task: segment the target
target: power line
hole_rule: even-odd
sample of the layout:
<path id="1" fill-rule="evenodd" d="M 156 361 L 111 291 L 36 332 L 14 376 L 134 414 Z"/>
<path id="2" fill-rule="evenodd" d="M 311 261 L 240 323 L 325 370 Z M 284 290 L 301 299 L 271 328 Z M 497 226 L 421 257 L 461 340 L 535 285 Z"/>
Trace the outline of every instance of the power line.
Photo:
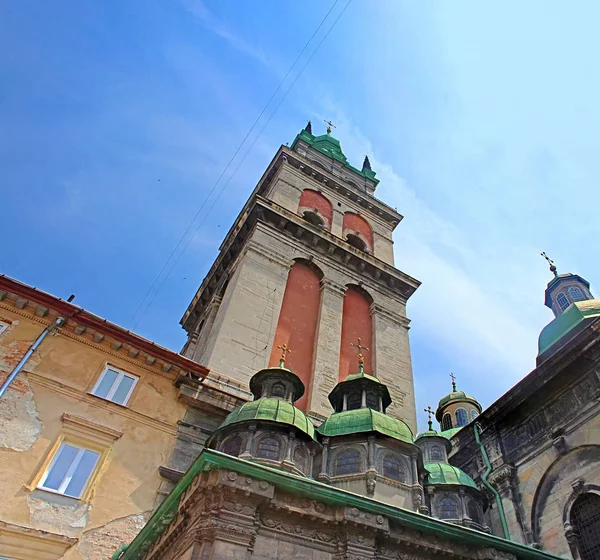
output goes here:
<path id="1" fill-rule="evenodd" d="M 158 282 L 160 278 L 201 212 L 246 141 L 262 117 L 301 57 L 340 0 L 335 0 L 331 7 L 304 46 L 268 101 L 220 175 L 174 248 L 136 310 L 131 320 L 132 323 L 138 313 L 142 309 L 141 314 L 130 328 L 135 330 L 159 293 L 167 280 L 199 230 L 224 191 L 231 181 L 272 119 L 279 108 L 287 97 L 293 87 L 320 47 L 326 39 L 352 1 L 348 0 L 345 5 L 300 70 L 267 120 L 234 170 L 220 190 L 203 218 L 200 222 L 165 276 L 152 297 L 144 308 L 144 303 Z"/>

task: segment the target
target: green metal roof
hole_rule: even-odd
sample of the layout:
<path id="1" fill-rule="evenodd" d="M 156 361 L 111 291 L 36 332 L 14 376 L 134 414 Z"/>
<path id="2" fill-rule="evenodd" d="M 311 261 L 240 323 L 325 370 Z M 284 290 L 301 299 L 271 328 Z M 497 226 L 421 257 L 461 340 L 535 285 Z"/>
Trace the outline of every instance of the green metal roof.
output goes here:
<path id="1" fill-rule="evenodd" d="M 416 512 L 394 506 L 304 477 L 295 475 L 211 450 L 205 449 L 196 460 L 171 492 L 153 513 L 151 518 L 129 546 L 113 555 L 112 560 L 142 560 L 147 552 L 160 537 L 175 517 L 177 513 L 181 497 L 200 473 L 213 470 L 224 470 L 236 472 L 273 484 L 280 491 L 318 501 L 334 507 L 354 507 L 372 514 L 386 516 L 393 522 L 409 529 L 420 531 L 425 539 L 433 537 L 449 539 L 455 542 L 477 547 L 491 547 L 512 554 L 520 560 L 561 560 L 558 556 L 515 542 L 503 539 L 499 537 L 439 520 Z"/>
<path id="2" fill-rule="evenodd" d="M 539 355 L 547 350 L 572 330 L 586 320 L 592 318 L 600 316 L 600 299 L 592 299 L 573 303 L 561 314 L 543 328 L 539 336 L 538 343 Z"/>
<path id="3" fill-rule="evenodd" d="M 246 403 L 228 415 L 219 428 L 220 429 L 236 423 L 253 420 L 263 420 L 292 425 L 308 435 L 315 440 L 315 432 L 314 425 L 303 412 L 288 402 L 280 399 L 265 397 Z"/>
<path id="4" fill-rule="evenodd" d="M 451 439 L 457 432 L 461 430 L 464 426 L 460 427 L 453 428 L 440 432 L 441 433 L 439 434 L 448 439 Z"/>
<path id="5" fill-rule="evenodd" d="M 304 129 L 296 136 L 290 148 L 294 149 L 298 141 L 302 140 L 309 144 L 315 150 L 341 163 L 347 168 L 355 173 L 372 181 L 377 185 L 380 181 L 375 178 L 376 173 L 366 167 L 360 170 L 351 165 L 348 161 L 342 150 L 340 142 L 330 134 L 326 134 L 319 136 L 315 136 Z"/>
<path id="6" fill-rule="evenodd" d="M 361 408 L 332 414 L 325 420 L 317 430 L 322 436 L 336 436 L 367 432 L 377 432 L 382 434 L 405 442 L 412 443 L 413 439 L 412 433 L 409 427 L 402 421 L 369 408 Z"/>
<path id="7" fill-rule="evenodd" d="M 472 401 L 478 404 L 478 401 L 473 397 L 468 395 L 462 391 L 453 391 L 441 399 L 438 404 L 438 408 L 439 408 L 448 403 L 455 400 L 465 400 Z"/>
<path id="8" fill-rule="evenodd" d="M 476 489 L 478 489 L 477 485 L 470 476 L 465 473 L 459 468 L 444 462 L 425 462 L 424 465 L 429 474 L 428 479 L 425 485 L 456 485 L 467 486 Z"/>

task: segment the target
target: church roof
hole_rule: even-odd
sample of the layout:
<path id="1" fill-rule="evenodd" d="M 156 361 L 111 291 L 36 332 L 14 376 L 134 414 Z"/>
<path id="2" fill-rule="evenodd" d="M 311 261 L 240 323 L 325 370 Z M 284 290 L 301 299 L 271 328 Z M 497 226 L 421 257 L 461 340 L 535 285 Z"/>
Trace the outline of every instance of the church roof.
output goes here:
<path id="1" fill-rule="evenodd" d="M 581 326 L 590 319 L 595 318 L 600 316 L 600 299 L 578 301 L 572 304 L 562 313 L 542 329 L 538 341 L 538 356 L 542 354 L 560 340 L 570 333 L 575 334 L 577 327 Z"/>
<path id="2" fill-rule="evenodd" d="M 306 434 L 313 439 L 315 439 L 315 430 L 313 425 L 306 415 L 292 404 L 284 400 L 273 398 L 264 397 L 250 402 L 246 403 L 229 414 L 219 428 L 220 429 L 236 423 L 253 420 L 261 420 L 287 424 L 294 426 Z"/>
<path id="3" fill-rule="evenodd" d="M 440 399 L 436 413 L 436 418 L 439 422 L 441 419 L 441 409 L 446 405 L 452 402 L 462 402 L 460 401 L 468 402 L 476 406 L 481 413 L 482 408 L 478 401 L 473 397 L 469 395 L 462 391 L 452 391 L 452 392 Z"/>
<path id="4" fill-rule="evenodd" d="M 296 136 L 290 148 L 294 149 L 299 140 L 303 140 L 315 150 L 339 162 L 346 168 L 363 177 L 372 181 L 377 185 L 380 181 L 375 178 L 376 173 L 371 170 L 370 166 L 363 166 L 362 171 L 351 165 L 342 150 L 341 145 L 339 140 L 335 138 L 329 133 L 320 136 L 316 136 L 304 129 Z"/>
<path id="5" fill-rule="evenodd" d="M 464 426 L 460 427 L 452 428 L 450 429 L 439 432 L 441 433 L 439 434 L 448 439 L 451 439 L 457 432 L 461 430 Z"/>
<path id="6" fill-rule="evenodd" d="M 322 436 L 337 436 L 367 432 L 376 432 L 409 443 L 413 443 L 413 436 L 411 431 L 407 424 L 400 420 L 369 408 L 360 408 L 331 414 L 321 425 L 317 430 Z"/>
<path id="7" fill-rule="evenodd" d="M 470 487 L 476 489 L 478 489 L 477 485 L 470 476 L 465 473 L 459 468 L 444 462 L 425 462 L 424 465 L 429 474 L 425 486 L 432 485 L 457 485 Z"/>
<path id="8" fill-rule="evenodd" d="M 566 273 L 564 274 L 559 274 L 553 278 L 547 285 L 547 288 L 545 294 L 545 304 L 548 308 L 552 306 L 552 298 L 553 288 L 564 281 L 569 280 L 573 280 L 579 282 L 584 285 L 589 289 L 590 283 L 585 279 L 579 275 L 570 273 Z"/>

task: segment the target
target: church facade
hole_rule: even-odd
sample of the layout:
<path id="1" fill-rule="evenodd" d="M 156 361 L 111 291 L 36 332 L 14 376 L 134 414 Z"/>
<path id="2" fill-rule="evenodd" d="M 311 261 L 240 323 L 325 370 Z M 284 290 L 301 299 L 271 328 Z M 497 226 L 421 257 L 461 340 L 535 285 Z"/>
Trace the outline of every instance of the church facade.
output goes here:
<path id="1" fill-rule="evenodd" d="M 12 431 L 0 443 L 0 457 L 16 456 L 14 441 L 32 420 L 31 405 L 52 413 L 54 427 L 74 422 L 104 439 L 102 461 L 74 495 L 68 493 L 70 466 L 53 487 L 47 481 L 58 467 L 63 444 L 86 451 L 81 434 L 72 444 L 46 429 L 20 457 L 21 467 L 3 471 L 12 496 L 4 508 L 9 524 L 0 525 L 0 555 L 13 560 L 29 560 L 50 541 L 55 548 L 43 558 L 154 560 L 310 558 L 314 560 L 371 559 L 429 560 L 437 558 L 515 560 L 566 558 L 589 560 L 600 558 L 600 344 L 600 300 L 593 299 L 588 282 L 578 275 L 553 273 L 545 301 L 556 317 L 541 333 L 537 368 L 486 410 L 452 381 L 452 389 L 430 413 L 428 430 L 418 435 L 406 305 L 421 283 L 394 266 L 392 233 L 403 217 L 375 196 L 378 181 L 367 156 L 360 168 L 350 164 L 329 127 L 324 135 L 315 135 L 309 122 L 289 146 L 280 147 L 223 241 L 218 257 L 180 320 L 189 337 L 180 355 L 165 350 L 58 299 L 0 276 L 0 311 L 29 305 L 33 322 L 59 321 L 46 341 L 27 346 L 25 332 L 17 352 L 0 331 L 3 378 L 23 366 L 9 389 L 10 403 L 0 397 L 0 410 Z M 25 510 L 33 497 L 44 502 L 44 512 L 86 507 L 85 522 L 46 514 L 42 521 Z M 92 348 L 99 377 L 90 366 L 82 378 L 74 365 L 89 359 L 73 346 L 60 346 L 64 337 Z M 135 387 L 119 402 L 119 387 L 130 378 Z M 71 400 L 58 400 L 45 394 L 50 384 Z M 71 368 L 67 377 L 52 365 L 57 358 Z M 105 369 L 117 375 L 104 389 Z M 115 509 L 106 499 L 115 483 Z M 35 541 L 25 556 L 20 543 Z M 23 394 L 21 385 L 32 382 L 32 389 Z M 432 414 L 441 426 L 434 430 Z"/>

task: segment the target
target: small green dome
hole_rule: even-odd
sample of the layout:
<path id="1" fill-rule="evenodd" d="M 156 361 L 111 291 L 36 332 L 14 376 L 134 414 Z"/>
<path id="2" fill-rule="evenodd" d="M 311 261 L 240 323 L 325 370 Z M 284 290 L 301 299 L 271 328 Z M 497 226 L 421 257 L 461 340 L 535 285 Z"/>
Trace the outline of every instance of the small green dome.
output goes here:
<path id="1" fill-rule="evenodd" d="M 358 372 L 360 373 L 351 374 L 346 377 L 342 383 L 359 379 L 366 379 L 372 381 L 376 383 L 381 384 L 381 383 L 377 377 L 367 374 L 363 372 Z"/>
<path id="2" fill-rule="evenodd" d="M 263 420 L 292 425 L 299 429 L 313 439 L 315 439 L 315 429 L 312 423 L 304 413 L 287 401 L 276 398 L 265 397 L 246 403 L 229 414 L 219 428 L 219 430 L 230 425 L 241 422 L 255 420 Z"/>
<path id="3" fill-rule="evenodd" d="M 376 432 L 409 443 L 413 443 L 413 436 L 411 431 L 407 424 L 400 420 L 386 415 L 380 412 L 367 408 L 360 408 L 331 414 L 321 425 L 317 430 L 322 436 L 338 436 L 366 432 Z"/>
<path id="4" fill-rule="evenodd" d="M 538 345 L 538 357 L 561 339 L 571 332 L 575 333 L 577 328 L 581 328 L 586 320 L 600 316 L 600 299 L 592 299 L 573 303 L 561 314 L 543 328 L 539 336 Z"/>
<path id="5" fill-rule="evenodd" d="M 457 485 L 470 487 L 475 489 L 479 489 L 472 478 L 457 467 L 443 462 L 425 462 L 424 465 L 429 474 L 425 486 L 434 485 Z"/>
<path id="6" fill-rule="evenodd" d="M 475 398 L 468 395 L 462 391 L 453 391 L 441 399 L 438 404 L 438 408 L 439 408 L 448 403 L 455 400 L 460 401 L 466 400 L 469 401 L 477 402 Z"/>

